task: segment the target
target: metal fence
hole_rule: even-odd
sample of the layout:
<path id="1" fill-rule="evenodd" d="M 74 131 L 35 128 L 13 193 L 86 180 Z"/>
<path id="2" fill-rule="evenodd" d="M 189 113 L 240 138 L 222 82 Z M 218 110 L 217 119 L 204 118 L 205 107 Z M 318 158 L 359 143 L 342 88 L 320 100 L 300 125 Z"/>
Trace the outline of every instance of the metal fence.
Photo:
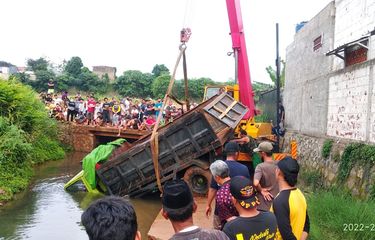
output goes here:
<path id="1" fill-rule="evenodd" d="M 261 117 L 264 122 L 270 122 L 272 121 L 274 125 L 276 125 L 277 119 L 277 112 L 276 108 L 277 96 L 276 89 L 274 89 L 269 91 L 259 94 L 259 99 L 256 105 L 257 109 L 261 110 Z"/>

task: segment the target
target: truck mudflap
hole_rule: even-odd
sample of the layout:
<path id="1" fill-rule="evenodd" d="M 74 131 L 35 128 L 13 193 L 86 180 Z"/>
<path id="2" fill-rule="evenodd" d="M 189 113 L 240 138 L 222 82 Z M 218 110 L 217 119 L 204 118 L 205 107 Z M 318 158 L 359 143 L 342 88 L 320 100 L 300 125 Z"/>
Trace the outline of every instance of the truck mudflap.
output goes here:
<path id="1" fill-rule="evenodd" d="M 160 173 L 160 179 L 162 183 L 170 179 L 176 178 L 177 173 L 191 166 L 196 165 L 197 160 L 221 147 L 247 111 L 246 107 L 236 101 L 228 95 L 224 93 L 219 96 L 216 96 L 183 115 L 172 123 L 158 129 L 159 139 L 159 156 L 158 161 Z M 98 178 L 106 187 L 109 194 L 114 195 L 121 195 L 138 196 L 154 190 L 157 185 L 154 167 L 152 159 L 150 136 L 148 136 L 135 143 L 133 147 L 102 164 L 96 172 Z M 204 168 L 210 164 L 210 159 L 206 158 L 207 164 Z"/>

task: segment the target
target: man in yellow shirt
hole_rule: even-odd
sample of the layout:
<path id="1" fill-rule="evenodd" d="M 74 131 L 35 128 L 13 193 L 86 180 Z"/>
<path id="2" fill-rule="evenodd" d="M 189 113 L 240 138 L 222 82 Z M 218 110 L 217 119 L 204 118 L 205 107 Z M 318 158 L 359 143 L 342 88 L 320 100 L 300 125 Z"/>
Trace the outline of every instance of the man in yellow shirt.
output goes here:
<path id="1" fill-rule="evenodd" d="M 275 198 L 271 210 L 276 216 L 278 228 L 277 239 L 288 240 L 306 240 L 309 232 L 309 219 L 307 211 L 307 205 L 306 200 L 303 194 L 296 186 L 299 170 L 299 165 L 297 161 L 290 157 L 286 157 L 277 163 L 276 174 L 280 192 Z"/>

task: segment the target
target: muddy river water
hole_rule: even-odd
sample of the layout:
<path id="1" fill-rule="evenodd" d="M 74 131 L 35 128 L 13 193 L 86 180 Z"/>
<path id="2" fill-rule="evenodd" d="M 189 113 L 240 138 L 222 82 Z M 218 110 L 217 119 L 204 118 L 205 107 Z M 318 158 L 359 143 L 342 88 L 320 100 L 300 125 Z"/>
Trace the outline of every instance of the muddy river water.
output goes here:
<path id="1" fill-rule="evenodd" d="M 35 175 L 29 188 L 25 191 L 17 195 L 15 200 L 0 208 L 0 239 L 47 239 L 60 240 L 88 239 L 85 231 L 83 227 L 80 223 L 80 218 L 83 210 L 87 208 L 90 203 L 96 199 L 103 197 L 103 195 L 93 194 L 81 191 L 68 192 L 64 190 L 64 185 L 67 181 L 81 170 L 81 166 L 80 162 L 86 153 L 69 153 L 66 158 L 62 160 L 49 162 L 35 168 Z M 143 239 L 147 239 L 147 233 L 161 206 L 158 194 L 136 199 L 130 199 L 136 210 L 139 226 Z"/>

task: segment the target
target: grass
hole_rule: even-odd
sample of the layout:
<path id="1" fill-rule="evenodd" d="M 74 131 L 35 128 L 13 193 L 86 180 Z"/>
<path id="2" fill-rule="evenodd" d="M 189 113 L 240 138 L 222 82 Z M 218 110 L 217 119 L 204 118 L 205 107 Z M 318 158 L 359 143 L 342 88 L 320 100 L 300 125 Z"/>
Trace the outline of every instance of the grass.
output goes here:
<path id="1" fill-rule="evenodd" d="M 315 192 L 306 195 L 308 203 L 308 208 L 310 219 L 310 239 L 346 239 L 350 240 L 359 239 L 375 239 L 375 227 L 370 224 L 375 224 L 375 216 L 374 212 L 375 206 L 375 201 L 364 201 L 355 199 L 349 194 L 340 189 L 331 189 L 329 190 L 322 190 Z M 353 229 L 349 230 L 348 226 L 352 223 Z M 369 226 L 371 227 L 366 229 L 365 226 Z"/>
<path id="2" fill-rule="evenodd" d="M 375 239 L 375 225 L 370 225 L 375 223 L 375 200 L 360 200 L 353 197 L 345 188 L 340 185 L 332 187 L 326 187 L 324 183 L 324 176 L 318 171 L 307 170 L 303 169 L 300 173 L 299 177 L 301 189 L 304 190 L 307 201 L 310 220 L 310 231 L 309 240 L 316 240 L 320 239 L 331 240 L 350 240 Z M 369 229 L 364 227 L 369 225 Z"/>

